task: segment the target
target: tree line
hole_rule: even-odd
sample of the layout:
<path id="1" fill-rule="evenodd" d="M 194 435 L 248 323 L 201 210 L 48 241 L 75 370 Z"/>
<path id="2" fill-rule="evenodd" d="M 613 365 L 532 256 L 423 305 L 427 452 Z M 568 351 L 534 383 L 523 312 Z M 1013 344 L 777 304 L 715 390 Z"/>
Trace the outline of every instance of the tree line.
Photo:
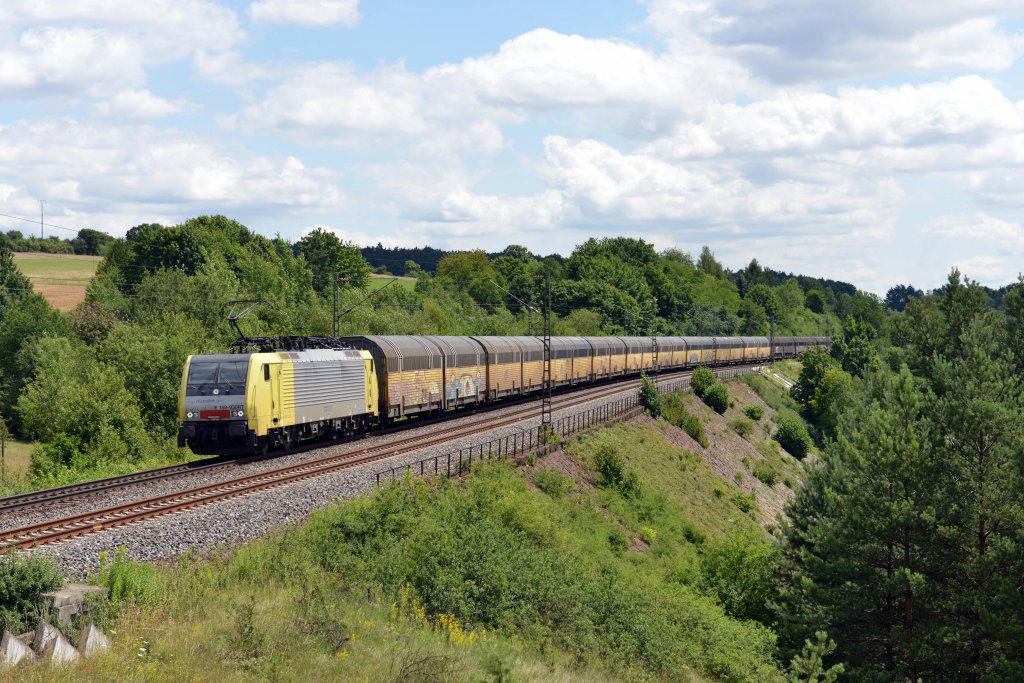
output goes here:
<path id="1" fill-rule="evenodd" d="M 38 252 L 56 254 L 67 254 L 100 256 L 104 254 L 107 247 L 114 242 L 115 238 L 106 233 L 88 228 L 80 229 L 74 238 L 65 239 L 52 235 L 48 237 L 37 237 L 31 234 L 25 235 L 21 230 L 12 230 L 5 232 L 0 232 L 0 243 L 13 252 Z"/>

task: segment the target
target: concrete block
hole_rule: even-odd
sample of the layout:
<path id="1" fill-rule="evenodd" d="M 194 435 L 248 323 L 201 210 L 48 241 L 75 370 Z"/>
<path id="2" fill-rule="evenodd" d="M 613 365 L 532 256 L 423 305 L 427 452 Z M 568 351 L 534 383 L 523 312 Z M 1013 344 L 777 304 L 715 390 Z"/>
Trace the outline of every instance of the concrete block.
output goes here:
<path id="1" fill-rule="evenodd" d="M 53 608 L 58 612 L 58 620 L 65 623 L 70 623 L 73 617 L 82 611 L 87 596 L 93 593 L 104 592 L 103 587 L 74 583 L 67 583 L 59 590 L 42 594 L 44 598 L 48 598 L 52 602 Z"/>
<path id="2" fill-rule="evenodd" d="M 110 649 L 111 644 L 109 638 L 98 628 L 93 624 L 89 624 L 81 629 L 78 644 L 78 649 L 80 654 L 84 657 L 89 657 L 97 653 L 104 652 Z"/>
<path id="3" fill-rule="evenodd" d="M 78 652 L 57 628 L 44 621 L 37 625 L 35 639 L 33 645 L 36 653 L 44 661 L 54 664 L 62 664 L 77 661 L 80 656 Z"/>
<path id="4" fill-rule="evenodd" d="M 28 645 L 9 631 L 5 631 L 0 642 L 0 666 L 12 666 L 24 661 L 32 661 L 34 658 L 34 654 Z"/>

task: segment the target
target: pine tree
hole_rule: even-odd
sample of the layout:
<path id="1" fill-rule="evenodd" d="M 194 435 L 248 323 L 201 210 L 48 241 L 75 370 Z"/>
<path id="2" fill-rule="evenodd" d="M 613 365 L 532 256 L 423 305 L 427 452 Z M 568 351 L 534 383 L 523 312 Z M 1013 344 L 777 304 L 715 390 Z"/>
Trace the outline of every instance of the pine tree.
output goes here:
<path id="1" fill-rule="evenodd" d="M 840 643 L 839 658 L 848 662 L 853 677 L 876 675 L 894 679 L 916 678 L 938 670 L 931 646 L 936 636 L 927 605 L 935 589 L 931 578 L 942 561 L 937 543 L 935 496 L 940 469 L 933 447 L 934 438 L 924 412 L 927 402 L 906 367 L 898 375 L 876 374 L 869 378 L 869 391 L 845 412 L 838 425 L 836 441 L 826 449 L 822 465 L 810 471 L 807 483 L 787 509 L 791 522 L 784 527 L 783 556 L 792 575 L 782 594 L 783 640 L 789 654 L 818 629 L 826 629 Z"/>
<path id="2" fill-rule="evenodd" d="M 943 610 L 950 621 L 944 637 L 952 643 L 957 669 L 947 670 L 963 680 L 977 680 L 998 673 L 999 663 L 1007 654 L 998 633 L 985 623 L 985 614 L 999 609 L 1000 590 L 1018 567 L 1019 548 L 1016 544 L 1024 528 L 1024 511 L 1020 496 L 1022 441 L 1024 437 L 1024 399 L 1004 330 L 994 313 L 988 312 L 973 318 L 960 338 L 956 357 L 936 363 L 934 421 L 941 437 L 938 442 L 945 475 L 939 521 L 947 564 L 951 569 L 945 585 Z"/>

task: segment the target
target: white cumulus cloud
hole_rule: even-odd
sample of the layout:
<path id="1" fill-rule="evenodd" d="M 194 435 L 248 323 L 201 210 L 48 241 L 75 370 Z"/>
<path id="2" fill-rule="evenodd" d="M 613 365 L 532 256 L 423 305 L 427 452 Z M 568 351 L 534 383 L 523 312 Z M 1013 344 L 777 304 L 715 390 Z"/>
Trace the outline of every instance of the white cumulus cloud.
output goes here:
<path id="1" fill-rule="evenodd" d="M 118 92 L 110 99 L 99 103 L 94 107 L 98 115 L 106 117 L 116 117 L 135 120 L 155 119 L 182 112 L 187 108 L 187 104 L 180 101 L 172 101 L 154 94 L 147 89 L 140 90 L 126 90 Z"/>
<path id="2" fill-rule="evenodd" d="M 355 26 L 361 18 L 358 8 L 358 0 L 258 0 L 248 7 L 250 16 L 254 23 L 283 24 L 295 24 L 305 26 L 325 26 L 337 24 L 348 26 Z"/>
<path id="3" fill-rule="evenodd" d="M 839 3 L 810 0 L 766 0 L 760 3 L 737 0 L 697 3 L 672 0 L 649 0 L 648 24 L 679 46 L 705 41 L 741 62 L 760 77 L 773 82 L 815 81 L 912 71 L 921 72 L 957 69 L 993 71 L 1009 68 L 1021 55 L 1024 41 L 1005 27 L 1003 21 L 1024 16 L 1024 6 L 1017 0 L 982 0 L 967 3 L 956 0 L 909 0 L 899 3 L 874 1 Z"/>
<path id="4" fill-rule="evenodd" d="M 988 246 L 997 244 L 1003 247 L 1024 248 L 1024 229 L 1019 223 L 1000 219 L 983 213 L 940 216 L 921 230 L 927 236 L 941 237 L 956 241 L 964 247 Z"/>
<path id="5" fill-rule="evenodd" d="M 228 153 L 212 141 L 196 135 L 142 125 L 105 126 L 64 119 L 53 121 L 23 121 L 0 126 L 0 167 L 23 169 L 18 178 L 0 176 L 0 183 L 22 189 L 30 196 L 50 198 L 52 210 L 78 216 L 85 215 L 118 217 L 123 223 L 90 222 L 91 226 L 120 234 L 136 223 L 148 221 L 150 215 L 184 216 L 214 212 L 237 212 L 241 217 L 337 208 L 345 202 L 344 192 L 338 187 L 335 173 L 325 168 L 309 167 L 293 155 L 280 158 L 244 153 Z"/>

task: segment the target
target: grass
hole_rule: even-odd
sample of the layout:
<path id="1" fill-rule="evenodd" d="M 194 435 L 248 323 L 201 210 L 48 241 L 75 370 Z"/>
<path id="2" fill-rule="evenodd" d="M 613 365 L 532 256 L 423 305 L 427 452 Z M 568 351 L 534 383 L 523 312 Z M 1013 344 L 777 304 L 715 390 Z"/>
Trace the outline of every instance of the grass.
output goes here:
<path id="1" fill-rule="evenodd" d="M 795 382 L 799 379 L 802 364 L 797 359 L 787 359 L 785 360 L 777 361 L 772 365 L 772 369 L 776 372 Z"/>
<path id="2" fill-rule="evenodd" d="M 15 262 L 20 271 L 30 279 L 35 290 L 43 296 L 58 310 L 71 310 L 84 300 L 86 288 L 93 276 L 102 258 L 95 256 L 84 256 L 65 254 L 26 253 L 14 253 Z"/>
<path id="3" fill-rule="evenodd" d="M 21 272 L 31 278 L 41 278 L 56 277 L 77 282 L 81 284 L 87 284 L 94 274 L 102 258 L 98 256 L 89 256 L 66 254 L 54 254 L 23 252 L 17 252 L 13 254 L 15 262 Z"/>
<path id="4" fill-rule="evenodd" d="M 401 277 L 386 275 L 371 274 L 368 281 L 368 287 L 369 291 L 375 291 L 389 285 L 390 281 L 397 278 L 397 282 L 389 287 L 398 287 L 403 288 L 409 291 L 413 291 L 417 281 L 415 278 Z"/>
<path id="5" fill-rule="evenodd" d="M 465 481 L 429 484 L 411 477 L 316 514 L 309 523 L 204 559 L 189 555 L 172 565 L 138 565 L 119 556 L 107 560 L 94 581 L 110 589 L 110 598 L 93 613 L 114 638 L 113 652 L 71 667 L 0 671 L 0 681 L 239 680 L 607 681 L 614 680 L 713 681 L 777 680 L 780 671 L 773 658 L 774 634 L 756 621 L 750 607 L 767 604 L 760 592 L 771 589 L 770 548 L 763 530 L 744 509 L 754 502 L 721 479 L 696 455 L 669 443 L 656 427 L 619 425 L 586 434 L 566 451 L 519 470 L 503 462 L 482 464 Z M 599 486 L 594 464 L 602 451 L 633 484 Z M 573 486 L 552 466 L 554 457 L 575 459 Z M 752 572 L 729 559 L 733 546 L 742 557 L 759 557 Z"/>
<path id="6" fill-rule="evenodd" d="M 6 479 L 15 481 L 16 482 L 24 478 L 30 464 L 30 457 L 34 443 L 17 440 L 11 437 L 5 439 L 4 459 L 6 474 Z"/>
<path id="7" fill-rule="evenodd" d="M 679 511 L 679 517 L 695 527 L 702 536 L 720 537 L 739 529 L 748 532 L 765 533 L 752 518 L 740 514 L 730 500 L 713 495 L 715 487 L 736 490 L 732 483 L 724 483 L 721 477 L 697 454 L 671 445 L 653 428 L 618 425 L 585 436 L 567 447 L 567 452 L 585 460 L 604 445 L 624 452 L 627 463 L 637 474 L 642 485 L 664 497 L 663 503 Z M 670 535 L 686 534 L 682 529 L 665 532 Z"/>
<path id="8" fill-rule="evenodd" d="M 780 414 L 791 413 L 798 416 L 800 406 L 789 394 L 786 390 L 757 373 L 747 373 L 740 378 L 741 381 L 751 387 L 765 403 L 775 411 L 772 420 L 777 421 Z"/>

